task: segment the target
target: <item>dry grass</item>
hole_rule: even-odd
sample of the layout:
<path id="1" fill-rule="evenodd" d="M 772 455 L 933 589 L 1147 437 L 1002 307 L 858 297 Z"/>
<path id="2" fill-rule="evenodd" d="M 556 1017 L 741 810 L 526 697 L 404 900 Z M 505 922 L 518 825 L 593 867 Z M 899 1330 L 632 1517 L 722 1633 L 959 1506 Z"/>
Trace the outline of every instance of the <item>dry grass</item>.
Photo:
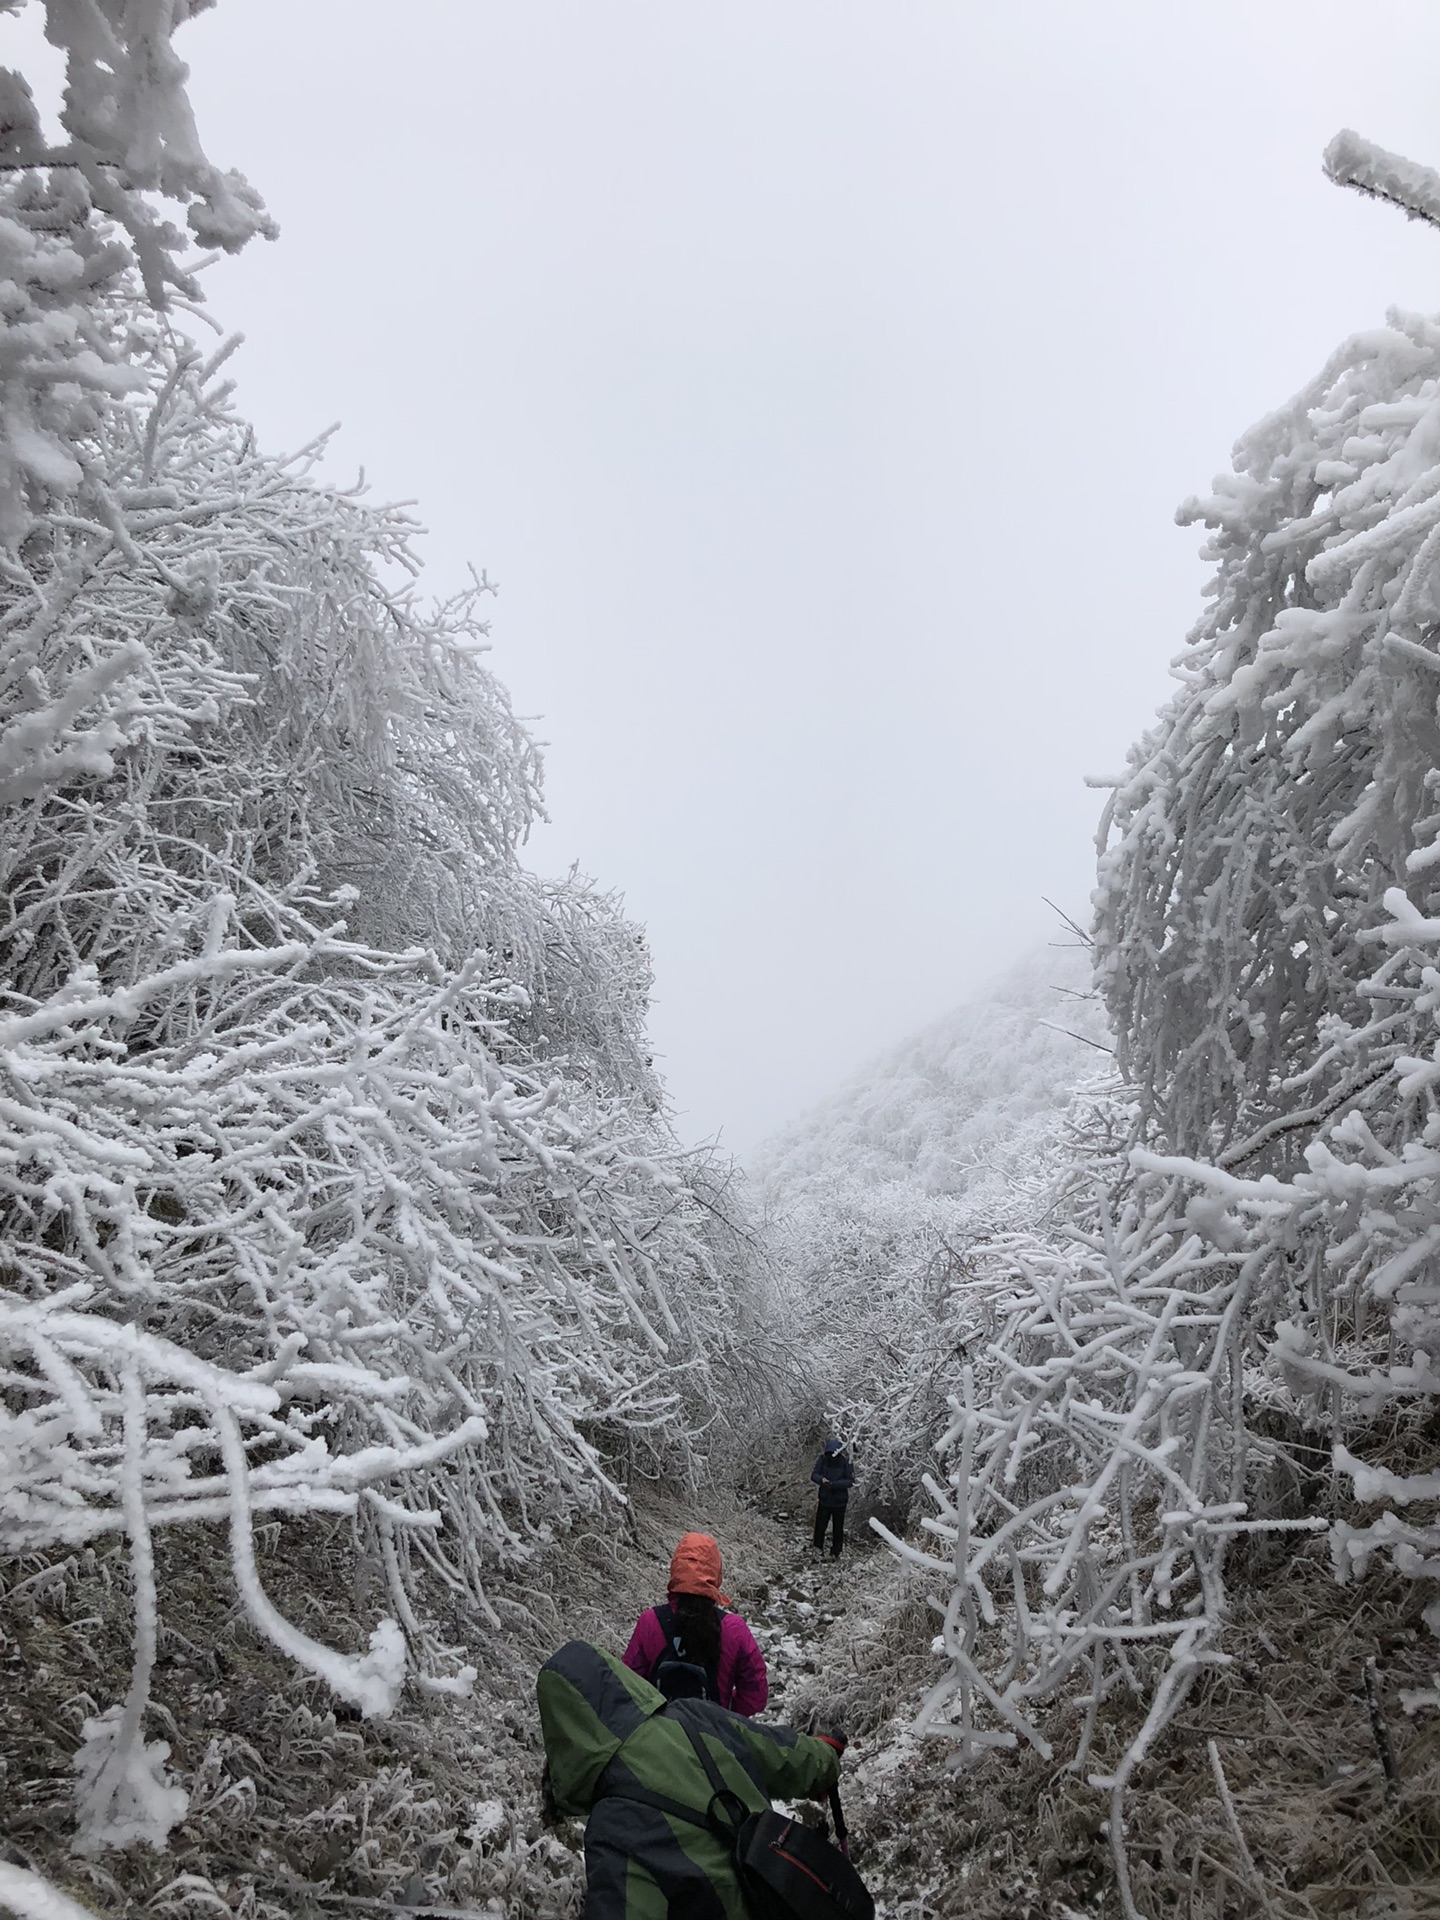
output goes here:
<path id="1" fill-rule="evenodd" d="M 1128 1803 L 1126 1843 L 1136 1904 L 1152 1920 L 1246 1920 L 1432 1920 L 1440 1911 L 1440 1715 L 1406 1718 L 1397 1701 L 1400 1688 L 1424 1686 L 1440 1660 L 1418 1614 L 1428 1594 L 1409 1582 L 1379 1574 L 1360 1587 L 1336 1585 L 1322 1547 L 1313 1543 L 1291 1561 L 1237 1576 L 1227 1648 L 1233 1662 L 1198 1685 L 1138 1775 Z M 836 1698 L 850 1698 L 854 1732 L 866 1732 L 852 1818 L 862 1870 L 878 1885 L 891 1920 L 1049 1920 L 1120 1913 L 1106 1823 L 1109 1797 L 1031 1751 L 997 1752 L 966 1772 L 950 1772 L 948 1742 L 908 1740 L 899 1721 L 877 1722 L 897 1693 L 909 1705 L 940 1664 L 923 1653 L 931 1631 L 908 1580 L 876 1569 L 873 1607 L 888 1576 L 892 1601 L 880 1635 L 849 1681 L 833 1681 Z M 1102 1713 L 1088 1772 L 1102 1773 L 1119 1758 L 1143 1716 L 1140 1700 L 1113 1695 Z M 1399 1793 L 1389 1796 L 1363 1692 L 1363 1663 L 1374 1656 L 1399 1775 Z M 1081 1708 L 1058 1702 L 1045 1729 L 1061 1754 L 1074 1748 Z M 1214 1743 L 1241 1838 L 1218 1792 L 1210 1751 Z"/>
<path id="2" fill-rule="evenodd" d="M 660 1596 L 673 1539 L 689 1525 L 710 1525 L 725 1539 L 737 1597 L 763 1607 L 771 1556 L 769 1535 L 727 1500 L 699 1515 L 647 1496 L 618 1535 L 573 1534 L 524 1572 L 496 1582 L 487 1596 L 503 1624 L 498 1632 L 477 1614 L 444 1613 L 437 1625 L 481 1671 L 469 1701 L 407 1693 L 391 1721 L 365 1722 L 288 1664 L 251 1630 L 234 1597 L 223 1536 L 197 1527 L 158 1538 L 165 1627 L 147 1736 L 171 1741 L 173 1765 L 191 1794 L 191 1808 L 164 1855 L 140 1848 L 87 1863 L 72 1856 L 71 1762 L 85 1717 L 124 1693 L 132 1624 L 125 1556 L 120 1548 L 9 1564 L 0 1593 L 0 1830 L 8 1858 L 46 1874 L 100 1912 L 134 1911 L 257 1920 L 358 1916 L 385 1906 L 430 1904 L 558 1920 L 577 1912 L 582 1887 L 577 1829 L 542 1830 L 536 1789 L 541 1761 L 533 1705 L 534 1673 L 553 1647 L 573 1634 L 622 1647 L 637 1612 Z M 355 1562 L 348 1527 L 310 1524 L 264 1529 L 264 1578 L 277 1603 L 310 1632 L 348 1651 L 362 1648 L 381 1600 Z M 472 1831 L 474 1807 L 491 1801 L 505 1809 L 492 1831 Z"/>

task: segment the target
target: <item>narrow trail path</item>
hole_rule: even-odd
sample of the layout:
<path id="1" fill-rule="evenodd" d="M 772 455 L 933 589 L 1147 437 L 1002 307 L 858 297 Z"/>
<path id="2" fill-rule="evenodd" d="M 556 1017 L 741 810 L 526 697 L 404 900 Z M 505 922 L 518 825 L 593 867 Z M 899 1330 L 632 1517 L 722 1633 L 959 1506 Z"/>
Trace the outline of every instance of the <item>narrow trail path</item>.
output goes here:
<path id="1" fill-rule="evenodd" d="M 749 1620 L 770 1669 L 771 1693 L 765 1716 L 796 1726 L 840 1723 L 850 1737 L 840 1790 L 856 1864 L 876 1898 L 878 1920 L 922 1920 L 964 1912 L 983 1920 L 1089 1920 L 1094 1908 L 1074 1906 L 1037 1888 L 1028 1840 L 993 1802 L 997 1781 L 949 1771 L 945 1743 L 918 1739 L 910 1729 L 926 1688 L 939 1671 L 931 1646 L 938 1623 L 895 1559 L 862 1530 L 838 1562 L 817 1558 L 810 1546 L 808 1513 L 765 1515 L 772 1548 L 769 1584 Z M 818 1810 L 799 1805 L 799 1817 L 815 1820 Z"/>
<path id="2" fill-rule="evenodd" d="M 766 1599 L 750 1623 L 770 1668 L 771 1691 L 764 1717 L 799 1727 L 839 1724 L 851 1738 L 840 1791 L 856 1862 L 876 1897 L 879 1920 L 919 1920 L 930 1908 L 907 1865 L 895 1861 L 887 1809 L 897 1783 L 917 1756 L 917 1744 L 907 1728 L 919 1698 L 907 1693 L 896 1713 L 886 1713 L 878 1676 L 867 1676 L 865 1658 L 884 1648 L 888 1615 L 896 1601 L 899 1571 L 894 1561 L 865 1534 L 838 1559 L 816 1555 L 809 1542 L 809 1513 L 774 1517 L 774 1555 Z M 817 1809 L 801 1805 L 793 1809 L 804 1819 L 816 1821 Z M 926 1880 L 945 1872 L 942 1862 L 930 1861 Z"/>
<path id="3" fill-rule="evenodd" d="M 713 1526 L 725 1556 L 725 1582 L 766 1657 L 770 1696 L 761 1718 L 803 1729 L 825 1725 L 843 1726 L 851 1742 L 842 1771 L 841 1796 L 856 1863 L 876 1897 L 878 1920 L 923 1920 L 936 1910 L 928 1894 L 938 1883 L 954 1884 L 958 1873 L 920 1823 L 912 1836 L 907 1804 L 917 1771 L 932 1776 L 941 1758 L 933 1743 L 917 1743 L 908 1728 L 935 1663 L 927 1651 L 933 1628 L 924 1625 L 918 1647 L 897 1653 L 896 1632 L 913 1644 L 920 1615 L 913 1603 L 906 1614 L 902 1569 L 866 1529 L 855 1528 L 839 1561 L 813 1553 L 809 1502 L 786 1513 L 770 1502 L 678 1519 L 668 1506 L 644 1516 L 627 1558 L 630 1603 L 651 1604 L 662 1588 L 672 1542 L 687 1525 Z M 604 1623 L 575 1620 L 575 1629 L 619 1650 L 629 1630 L 630 1608 L 613 1593 Z M 532 1843 L 541 1853 L 559 1837 L 570 1851 L 569 1862 L 550 1861 L 577 1894 L 584 1883 L 580 1825 Z M 809 1824 L 829 1824 L 821 1806 L 801 1801 L 789 1809 Z"/>

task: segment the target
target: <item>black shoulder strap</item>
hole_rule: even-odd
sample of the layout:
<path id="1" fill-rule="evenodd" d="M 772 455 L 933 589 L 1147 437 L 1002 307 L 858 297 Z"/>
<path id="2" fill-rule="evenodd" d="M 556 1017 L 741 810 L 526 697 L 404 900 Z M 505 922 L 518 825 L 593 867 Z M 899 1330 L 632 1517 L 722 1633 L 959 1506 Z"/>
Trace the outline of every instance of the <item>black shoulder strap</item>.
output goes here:
<path id="1" fill-rule="evenodd" d="M 604 1788 L 597 1797 L 619 1797 L 646 1804 L 683 1823 L 712 1831 L 733 1847 L 738 1839 L 740 1829 L 751 1810 L 734 1790 L 726 1786 L 717 1764 L 698 1732 L 685 1719 L 675 1716 L 683 1727 L 703 1767 L 712 1790 L 711 1799 L 704 1813 L 640 1785 Z M 827 1796 L 833 1817 L 838 1845 L 844 1858 L 849 1861 L 848 1834 L 836 1785 L 830 1788 Z M 717 1802 L 722 1805 L 725 1820 L 715 1816 Z"/>
<path id="2" fill-rule="evenodd" d="M 675 1624 L 673 1611 L 667 1602 L 654 1609 L 655 1615 L 665 1637 L 667 1649 L 673 1648 L 675 1633 Z"/>
<path id="3" fill-rule="evenodd" d="M 714 1757 L 701 1736 L 689 1722 L 680 1715 L 666 1715 L 678 1720 L 689 1739 L 706 1773 L 713 1794 L 733 1793 L 733 1789 L 727 1788 Z"/>
<path id="4" fill-rule="evenodd" d="M 733 1845 L 738 1838 L 740 1829 L 753 1810 L 735 1790 L 727 1785 L 715 1759 L 700 1734 L 686 1718 L 676 1715 L 703 1767 L 712 1790 L 711 1799 L 706 1811 L 705 1824 Z M 717 1815 L 717 1805 L 722 1812 Z"/>
<path id="5" fill-rule="evenodd" d="M 652 1806 L 672 1818 L 703 1829 L 711 1830 L 732 1846 L 742 1824 L 752 1811 L 734 1789 L 727 1786 L 713 1757 L 699 1734 L 685 1719 L 668 1713 L 682 1726 L 705 1772 L 712 1791 L 708 1806 L 703 1812 L 639 1785 L 605 1787 L 598 1797 L 618 1797 Z M 715 1814 L 717 1803 L 721 1806 L 724 1818 Z"/>

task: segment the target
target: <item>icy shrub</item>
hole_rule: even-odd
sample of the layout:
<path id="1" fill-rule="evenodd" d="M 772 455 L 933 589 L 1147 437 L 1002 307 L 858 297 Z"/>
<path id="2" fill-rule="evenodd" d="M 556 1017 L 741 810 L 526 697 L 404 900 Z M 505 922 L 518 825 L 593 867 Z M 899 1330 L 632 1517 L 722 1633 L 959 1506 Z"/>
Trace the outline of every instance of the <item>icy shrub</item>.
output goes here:
<path id="1" fill-rule="evenodd" d="M 988 1251 L 1004 1325 L 959 1369 L 930 1528 L 944 1550 L 917 1556 L 945 1581 L 942 1676 L 924 1705 L 923 1723 L 954 1738 L 959 1761 L 1020 1739 L 1049 1754 L 1044 1705 L 1063 1697 L 1083 1714 L 1069 1765 L 1085 1768 L 1105 1703 L 1134 1693 L 1145 1708 L 1117 1763 L 1089 1776 L 1113 1795 L 1109 1827 L 1123 1910 L 1134 1919 L 1124 1840 L 1126 1786 L 1202 1670 L 1225 1660 L 1226 1567 L 1238 1536 L 1327 1531 L 1336 1576 L 1354 1579 L 1380 1554 L 1417 1583 L 1440 1579 L 1439 1483 L 1429 1416 L 1440 1381 L 1440 975 L 1431 963 L 1440 928 L 1440 323 L 1400 314 L 1344 345 L 1310 386 L 1238 442 L 1234 470 L 1181 514 L 1210 526 L 1214 601 L 1176 665 L 1182 688 L 1137 749 L 1103 821 L 1095 935 L 1099 975 L 1136 1105 L 1129 1152 L 1095 1162 L 1093 1196 L 1053 1225 Z M 1292 1437 L 1329 1430 L 1336 1473 L 1322 1514 L 1278 1496 Z M 1417 196 L 1417 170 L 1348 149 L 1332 159 L 1389 197 Z M 1426 174 L 1419 198 L 1440 206 L 1440 180 Z M 1411 1712 L 1440 1695 L 1410 1691 Z"/>
<path id="2" fill-rule="evenodd" d="M 198 237 L 227 247 L 266 227 L 253 194 L 200 156 L 169 37 L 185 5 L 59 6 L 46 17 L 70 57 L 65 154 L 43 153 L 23 83 L 6 75 L 0 242 L 24 296 L 3 368 L 0 641 L 0 1551 L 33 1554 L 123 1535 L 134 1581 L 134 1669 L 125 1702 L 90 1715 L 76 1764 L 82 1848 L 163 1842 L 186 1798 L 144 1725 L 164 1599 L 153 1570 L 153 1529 L 201 1521 L 225 1526 L 236 1592 L 255 1630 L 366 1716 L 388 1715 L 406 1682 L 463 1692 L 473 1673 L 427 1624 L 420 1582 L 496 1626 L 484 1582 L 584 1516 L 614 1513 L 631 1473 L 689 1479 L 720 1402 L 709 1365 L 743 1349 L 747 1311 L 711 1173 L 676 1153 L 644 1044 L 649 964 L 641 932 L 583 879 L 546 884 L 523 872 L 518 852 L 539 805 L 539 755 L 484 661 L 483 583 L 430 607 L 402 584 L 416 569 L 406 518 L 312 481 L 309 458 L 269 459 L 230 407 L 223 345 L 207 360 L 154 309 L 192 284 L 146 194 L 187 202 Z M 340 1653 L 281 1614 L 257 1571 L 255 1516 L 344 1515 L 389 1598 L 363 1652 Z"/>

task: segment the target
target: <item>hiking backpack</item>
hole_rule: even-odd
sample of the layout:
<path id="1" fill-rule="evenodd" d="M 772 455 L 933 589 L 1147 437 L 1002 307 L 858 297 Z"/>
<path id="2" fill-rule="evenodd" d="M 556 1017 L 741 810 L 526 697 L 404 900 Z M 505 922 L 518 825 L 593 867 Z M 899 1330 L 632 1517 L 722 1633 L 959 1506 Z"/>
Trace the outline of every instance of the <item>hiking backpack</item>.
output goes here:
<path id="1" fill-rule="evenodd" d="M 601 1790 L 650 1805 L 673 1819 L 715 1832 L 730 1851 L 748 1914 L 755 1920 L 874 1920 L 875 1902 L 851 1863 L 837 1788 L 829 1796 L 841 1852 L 819 1831 L 805 1827 L 796 1818 L 769 1810 L 754 1813 L 726 1783 L 696 1728 L 681 1722 L 712 1787 L 712 1798 L 704 1812 L 634 1783 Z"/>
<path id="2" fill-rule="evenodd" d="M 693 1658 L 686 1652 L 671 1607 L 666 1604 L 656 1608 L 655 1613 L 665 1637 L 666 1646 L 651 1676 L 651 1682 L 668 1700 L 691 1699 L 719 1702 L 718 1669 Z"/>

